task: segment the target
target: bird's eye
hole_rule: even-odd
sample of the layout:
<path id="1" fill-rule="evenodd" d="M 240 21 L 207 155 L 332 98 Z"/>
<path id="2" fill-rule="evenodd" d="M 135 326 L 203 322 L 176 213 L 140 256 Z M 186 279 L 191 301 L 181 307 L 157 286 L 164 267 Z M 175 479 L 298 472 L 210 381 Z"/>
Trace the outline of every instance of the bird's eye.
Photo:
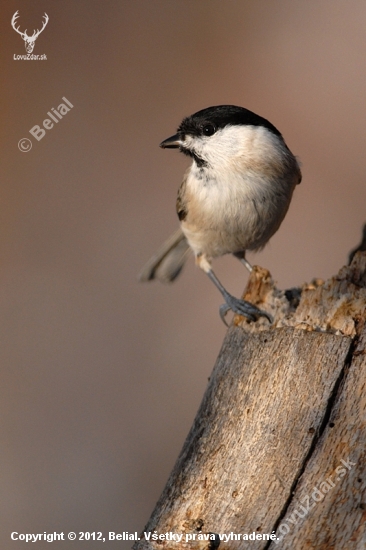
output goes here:
<path id="1" fill-rule="evenodd" d="M 209 123 L 208 123 L 203 126 L 202 131 L 203 135 L 207 136 L 211 136 L 216 132 L 216 128 L 213 124 Z"/>

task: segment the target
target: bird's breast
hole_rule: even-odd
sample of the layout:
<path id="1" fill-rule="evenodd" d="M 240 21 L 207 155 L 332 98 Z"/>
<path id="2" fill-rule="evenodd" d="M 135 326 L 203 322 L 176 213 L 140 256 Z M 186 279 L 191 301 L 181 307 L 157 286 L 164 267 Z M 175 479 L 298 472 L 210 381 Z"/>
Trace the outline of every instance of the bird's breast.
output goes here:
<path id="1" fill-rule="evenodd" d="M 292 195 L 293 185 L 285 178 L 274 177 L 267 173 L 262 174 L 254 170 L 249 170 L 239 173 L 234 170 L 227 170 L 218 177 L 210 171 L 193 166 L 191 170 L 187 175 L 184 196 L 186 215 L 182 223 L 182 229 L 185 234 L 190 245 L 196 255 L 201 253 L 211 257 L 216 257 L 224 254 L 237 252 L 247 249 L 257 249 L 263 247 L 277 229 L 285 216 Z"/>

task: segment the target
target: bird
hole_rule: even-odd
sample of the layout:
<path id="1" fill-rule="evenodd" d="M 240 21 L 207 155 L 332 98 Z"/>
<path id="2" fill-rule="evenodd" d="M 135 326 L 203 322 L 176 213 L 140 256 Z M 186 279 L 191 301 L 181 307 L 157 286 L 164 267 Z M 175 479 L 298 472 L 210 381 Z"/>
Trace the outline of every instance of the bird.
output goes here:
<path id="1" fill-rule="evenodd" d="M 180 226 L 145 265 L 139 275 L 139 280 L 144 282 L 156 279 L 162 282 L 172 282 L 179 275 L 190 251 L 194 253 L 196 263 L 206 274 L 220 292 L 225 302 L 219 309 L 221 319 L 226 323 L 225 317 L 229 310 L 245 317 L 252 322 L 263 316 L 272 322 L 271 316 L 247 301 L 235 297 L 226 290 L 212 269 L 213 260 L 228 253 L 239 259 L 250 272 L 254 269 L 245 257 L 246 251 L 260 251 L 279 228 L 288 210 L 295 187 L 301 182 L 302 177 L 299 162 L 290 150 L 278 129 L 266 119 L 243 107 L 232 105 L 218 105 L 203 109 L 183 119 L 175 134 L 160 143 L 162 149 L 177 149 L 192 160 L 178 190 L 176 209 Z"/>

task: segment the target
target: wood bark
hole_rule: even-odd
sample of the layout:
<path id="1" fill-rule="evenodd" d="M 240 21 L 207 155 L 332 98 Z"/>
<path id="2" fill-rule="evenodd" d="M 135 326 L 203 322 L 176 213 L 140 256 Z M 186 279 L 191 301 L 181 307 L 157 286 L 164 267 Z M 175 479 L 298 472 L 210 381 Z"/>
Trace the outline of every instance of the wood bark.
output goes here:
<path id="1" fill-rule="evenodd" d="M 366 550 L 366 538 L 366 253 L 357 252 L 350 266 L 342 268 L 338 275 L 325 282 L 317 280 L 300 288 L 284 292 L 277 289 L 267 271 L 256 267 L 250 279 L 244 297 L 273 315 L 274 322 L 271 326 L 264 318 L 253 324 L 237 316 L 228 331 L 197 415 L 173 471 L 149 521 L 135 545 L 135 550 L 206 549 L 279 549 Z M 181 541 L 167 540 L 166 533 L 183 534 Z M 143 532 L 165 536 L 157 540 L 146 540 Z M 276 536 L 276 540 L 263 540 L 265 534 Z M 243 540 L 243 534 L 251 535 L 252 539 Z M 210 540 L 201 540 L 211 532 Z"/>

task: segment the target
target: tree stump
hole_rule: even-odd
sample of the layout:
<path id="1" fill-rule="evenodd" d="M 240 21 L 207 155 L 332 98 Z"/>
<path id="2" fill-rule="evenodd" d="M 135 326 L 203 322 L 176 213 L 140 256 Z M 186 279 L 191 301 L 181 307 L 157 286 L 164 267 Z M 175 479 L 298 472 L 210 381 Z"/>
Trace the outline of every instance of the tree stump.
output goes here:
<path id="1" fill-rule="evenodd" d="M 237 316 L 228 331 L 197 415 L 172 473 L 147 525 L 134 546 L 134 550 L 207 549 L 270 549 L 365 550 L 366 546 L 366 286 L 366 253 L 357 252 L 350 264 L 325 283 L 318 280 L 300 288 L 282 292 L 276 288 L 267 270 L 256 267 L 251 275 L 244 297 L 275 317 L 272 325 L 264 318 L 253 324 Z M 172 538 L 172 534 L 182 535 L 180 540 Z"/>

